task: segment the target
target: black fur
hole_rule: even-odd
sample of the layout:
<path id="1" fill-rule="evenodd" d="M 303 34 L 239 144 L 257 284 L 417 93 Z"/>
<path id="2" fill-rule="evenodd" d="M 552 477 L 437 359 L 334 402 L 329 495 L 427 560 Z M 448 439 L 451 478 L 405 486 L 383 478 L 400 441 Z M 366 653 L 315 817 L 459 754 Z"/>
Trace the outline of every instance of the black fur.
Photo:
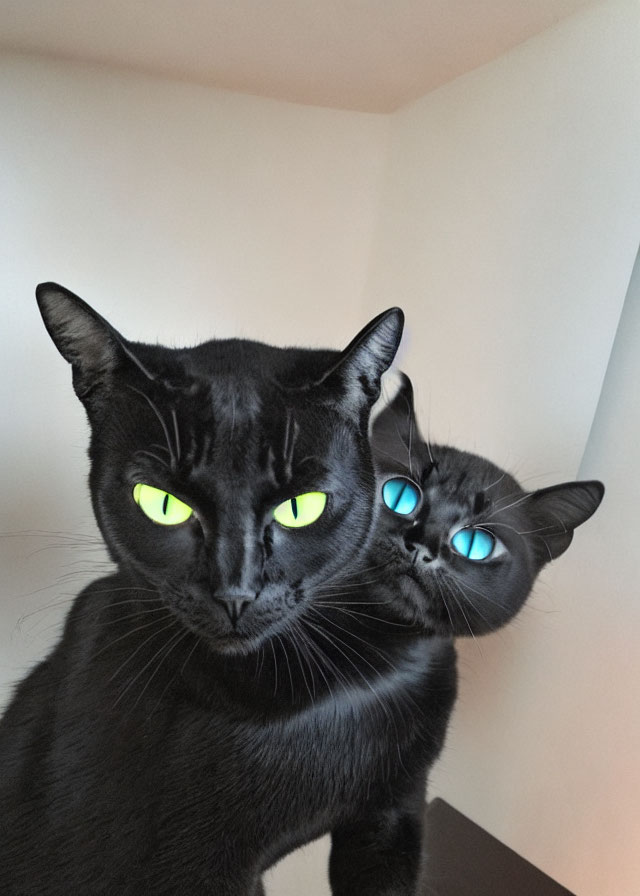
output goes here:
<path id="1" fill-rule="evenodd" d="M 63 356 L 72 364 L 74 388 L 85 405 L 91 426 L 91 491 L 96 516 L 118 572 L 92 584 L 75 600 L 59 644 L 19 687 L 0 727 L 0 893 L 19 896 L 83 894 L 261 896 L 261 875 L 275 860 L 320 834 L 332 832 L 330 875 L 333 896 L 414 896 L 420 871 L 422 810 L 427 773 L 441 749 L 455 693 L 453 635 L 502 625 L 524 599 L 546 555 L 532 547 L 526 572 L 515 575 L 515 598 L 504 589 L 461 614 L 446 612 L 432 581 L 414 574 L 421 539 L 431 541 L 441 519 L 472 502 L 476 514 L 507 493 L 487 488 L 485 462 L 442 448 L 434 465 L 417 440 L 408 389 L 373 425 L 374 469 L 367 427 L 370 411 L 400 338 L 403 315 L 396 309 L 379 316 L 342 352 L 274 348 L 239 340 L 213 341 L 186 351 L 129 343 L 87 305 L 60 286 L 40 286 L 37 296 L 46 326 Z M 194 508 L 195 514 L 181 526 L 167 527 L 149 521 L 131 497 L 137 481 L 167 490 Z M 418 477 L 426 499 L 412 520 L 401 519 L 381 506 L 380 482 L 399 471 Z M 308 528 L 288 530 L 274 522 L 272 510 L 279 502 L 314 489 L 328 494 L 326 512 Z M 559 554 L 568 536 L 554 529 L 540 542 Z M 591 485 L 592 511 L 602 494 Z M 405 447 L 412 432 L 411 462 Z"/>
<path id="2" fill-rule="evenodd" d="M 385 507 L 377 526 L 378 554 L 386 572 L 382 588 L 394 587 L 394 609 L 407 623 L 441 636 L 475 636 L 496 630 L 514 617 L 530 593 L 535 580 L 544 565 L 562 554 L 570 545 L 574 530 L 593 514 L 602 500 L 605 488 L 598 481 L 570 482 L 531 492 L 524 491 L 512 476 L 484 458 L 448 446 L 430 445 L 422 439 L 415 420 L 411 384 L 405 376 L 401 388 L 388 408 L 373 422 L 372 443 L 380 485 L 393 476 L 405 477 L 420 488 L 422 499 L 415 511 L 403 517 Z M 481 562 L 472 561 L 456 552 L 451 543 L 452 534 L 465 527 L 478 528 L 498 540 L 495 555 Z"/>

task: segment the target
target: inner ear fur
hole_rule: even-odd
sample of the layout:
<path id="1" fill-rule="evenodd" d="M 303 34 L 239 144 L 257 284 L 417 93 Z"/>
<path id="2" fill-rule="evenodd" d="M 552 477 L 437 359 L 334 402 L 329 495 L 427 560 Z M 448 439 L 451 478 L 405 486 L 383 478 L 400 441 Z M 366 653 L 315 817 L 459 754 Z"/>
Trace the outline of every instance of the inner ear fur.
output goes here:
<path id="1" fill-rule="evenodd" d="M 364 327 L 342 352 L 337 360 L 315 385 L 330 390 L 336 398 L 338 403 L 350 413 L 356 410 L 366 408 L 367 413 L 380 395 L 380 382 L 382 375 L 391 365 L 398 349 L 404 324 L 404 315 L 400 308 L 391 308 L 377 316 Z"/>
<path id="2" fill-rule="evenodd" d="M 414 406 L 414 395 L 412 383 L 408 376 L 402 371 L 397 370 L 390 374 L 393 379 L 388 390 L 383 389 L 383 397 L 381 398 L 379 412 L 372 422 L 372 431 L 376 429 L 381 431 L 390 425 L 405 439 L 413 429 L 416 423 L 409 422 L 415 417 Z M 391 392 L 390 397 L 384 395 L 384 391 Z"/>
<path id="3" fill-rule="evenodd" d="M 126 342 L 112 326 L 83 300 L 69 290 L 55 283 L 43 283 L 36 288 L 36 296 L 39 308 L 48 333 L 61 354 L 72 367 L 74 388 L 81 401 L 87 405 L 110 384 L 115 368 L 128 357 L 132 357 L 126 346 Z"/>
<path id="4" fill-rule="evenodd" d="M 384 402 L 384 388 L 383 396 L 374 410 L 370 428 L 370 441 L 373 453 L 385 467 L 396 466 L 402 471 L 406 470 L 409 449 L 423 441 L 417 422 L 414 408 L 412 383 L 404 372 L 394 371 L 396 390 L 390 400 Z"/>

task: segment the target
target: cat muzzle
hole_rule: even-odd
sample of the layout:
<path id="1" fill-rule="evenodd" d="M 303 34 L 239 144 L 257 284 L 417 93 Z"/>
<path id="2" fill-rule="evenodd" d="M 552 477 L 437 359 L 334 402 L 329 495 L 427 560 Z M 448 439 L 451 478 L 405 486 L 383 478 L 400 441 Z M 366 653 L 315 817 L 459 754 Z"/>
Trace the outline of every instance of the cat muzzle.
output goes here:
<path id="1" fill-rule="evenodd" d="M 246 610 L 248 606 L 254 602 L 255 597 L 247 595 L 223 594 L 225 595 L 217 595 L 213 596 L 214 602 L 222 607 L 225 611 L 235 629 L 240 618 Z"/>

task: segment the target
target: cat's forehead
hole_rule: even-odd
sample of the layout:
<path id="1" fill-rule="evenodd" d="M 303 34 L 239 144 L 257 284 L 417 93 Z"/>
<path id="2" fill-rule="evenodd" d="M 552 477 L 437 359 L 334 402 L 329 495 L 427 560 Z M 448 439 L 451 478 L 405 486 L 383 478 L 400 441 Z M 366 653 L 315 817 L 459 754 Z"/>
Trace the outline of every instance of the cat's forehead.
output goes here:
<path id="1" fill-rule="evenodd" d="M 173 454 L 181 458 L 184 474 L 191 476 L 229 475 L 257 483 L 262 478 L 278 484 L 292 480 L 302 469 L 310 476 L 328 469 L 340 469 L 354 454 L 356 441 L 353 429 L 311 384 L 335 353 L 314 350 L 278 349 L 264 344 L 231 340 L 206 344 L 184 350 L 167 350 L 160 347 L 136 347 L 150 377 L 132 391 L 125 382 L 124 393 L 127 402 L 138 402 L 141 413 L 129 418 L 141 439 L 153 445 L 166 439 L 180 441 Z"/>
<path id="2" fill-rule="evenodd" d="M 203 427 L 214 423 L 222 426 L 227 418 L 237 426 L 243 422 L 255 424 L 266 408 L 270 408 L 276 418 L 283 405 L 283 388 L 277 376 L 283 365 L 282 350 L 260 343 L 251 343 L 240 339 L 204 343 L 189 349 L 167 349 L 161 346 L 156 347 L 136 345 L 136 354 L 143 359 L 149 374 L 149 382 L 144 385 L 166 406 L 173 406 L 184 416 L 194 415 Z"/>
<path id="3" fill-rule="evenodd" d="M 454 494 L 461 500 L 477 503 L 479 495 L 483 495 L 487 504 L 493 504 L 506 494 L 521 493 L 521 488 L 515 479 L 507 472 L 483 457 L 453 448 L 433 446 L 432 453 L 434 464 L 430 481 L 435 487 L 447 490 L 450 494 Z"/>
<path id="4" fill-rule="evenodd" d="M 195 386 L 189 386 L 189 392 L 209 393 L 212 412 L 216 417 L 223 418 L 228 414 L 232 414 L 237 424 L 241 419 L 261 421 L 261 425 L 288 423 L 290 417 L 304 415 L 310 405 L 306 387 L 318 380 L 328 363 L 340 353 L 330 351 L 275 347 L 264 343 L 235 339 L 207 342 L 177 355 L 178 367 Z M 310 403 L 317 410 L 322 410 L 322 403 L 317 397 Z"/>
<path id="5" fill-rule="evenodd" d="M 242 378 L 228 375 L 216 377 L 211 383 L 203 383 L 203 387 L 208 387 L 208 391 L 211 405 L 212 415 L 218 422 L 227 419 L 235 425 L 251 425 L 258 420 L 265 405 L 265 401 L 271 399 L 272 403 L 275 395 L 265 395 L 256 382 L 246 376 Z"/>
<path id="6" fill-rule="evenodd" d="M 284 388 L 296 388 L 319 379 L 323 373 L 340 355 L 338 351 L 317 349 L 285 348 L 256 341 L 241 339 L 223 339 L 210 341 L 177 353 L 178 359 L 191 374 L 199 378 L 214 379 L 218 377 L 247 378 L 266 386 L 270 383 L 279 385 Z"/>

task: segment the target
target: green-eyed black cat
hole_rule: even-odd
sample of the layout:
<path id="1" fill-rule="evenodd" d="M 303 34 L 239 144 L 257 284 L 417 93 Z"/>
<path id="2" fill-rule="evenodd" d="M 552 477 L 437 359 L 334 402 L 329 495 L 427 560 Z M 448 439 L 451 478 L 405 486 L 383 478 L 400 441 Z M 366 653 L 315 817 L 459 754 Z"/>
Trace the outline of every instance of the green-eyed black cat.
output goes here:
<path id="1" fill-rule="evenodd" d="M 419 853 L 419 824 L 426 769 L 441 747 L 451 699 L 449 665 L 444 665 L 442 688 L 431 691 L 431 660 L 451 651 L 448 643 L 397 634 L 386 625 L 366 636 L 339 609 L 320 604 L 362 577 L 376 520 L 376 484 L 368 438 L 369 414 L 401 337 L 403 318 L 398 308 L 377 316 L 343 352 L 278 348 L 241 340 L 220 340 L 181 350 L 128 342 L 79 298 L 52 283 L 37 290 L 40 309 L 53 342 L 72 367 L 74 389 L 86 408 L 91 429 L 90 482 L 94 511 L 117 572 L 92 584 L 76 599 L 59 643 L 18 688 L 0 726 L 0 892 L 16 896 L 86 894 L 258 896 L 263 871 L 294 847 L 331 830 L 333 893 L 352 896 L 354 874 L 359 894 L 412 893 Z"/>

